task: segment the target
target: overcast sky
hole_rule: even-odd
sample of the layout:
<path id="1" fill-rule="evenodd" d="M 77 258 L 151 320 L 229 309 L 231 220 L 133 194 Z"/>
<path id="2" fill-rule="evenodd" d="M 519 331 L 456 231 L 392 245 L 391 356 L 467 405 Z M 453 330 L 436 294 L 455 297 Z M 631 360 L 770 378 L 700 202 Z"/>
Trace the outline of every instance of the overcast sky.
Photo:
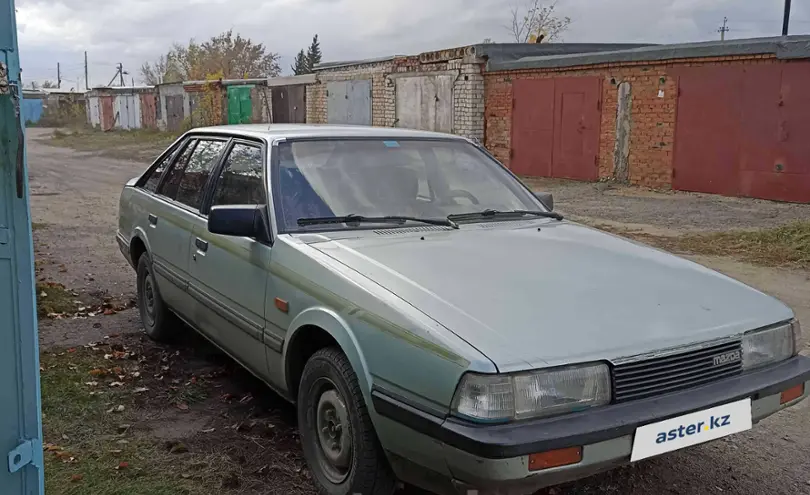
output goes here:
<path id="1" fill-rule="evenodd" d="M 57 61 L 62 66 L 63 87 L 83 86 L 83 51 L 88 51 L 91 85 L 108 84 L 120 61 L 138 83 L 140 64 L 165 52 L 174 41 L 203 40 L 230 28 L 280 54 L 284 72 L 289 74 L 293 56 L 318 32 L 325 61 L 405 54 L 477 43 L 488 37 L 499 43 L 510 41 L 507 26 L 511 7 L 527 0 L 16 0 L 23 82 L 55 80 Z M 558 0 L 557 12 L 573 21 L 563 40 L 570 42 L 684 42 L 716 39 L 724 16 L 729 17 L 727 38 L 770 36 L 781 34 L 783 0 Z M 810 0 L 793 0 L 791 34 L 810 33 Z"/>

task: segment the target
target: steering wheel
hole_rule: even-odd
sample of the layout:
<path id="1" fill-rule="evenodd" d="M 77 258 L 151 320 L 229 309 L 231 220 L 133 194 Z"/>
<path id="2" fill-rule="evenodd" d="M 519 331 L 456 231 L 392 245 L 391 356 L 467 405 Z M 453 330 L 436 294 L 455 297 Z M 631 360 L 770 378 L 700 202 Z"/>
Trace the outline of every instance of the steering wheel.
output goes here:
<path id="1" fill-rule="evenodd" d="M 462 197 L 468 199 L 472 204 L 477 205 L 481 202 L 473 194 L 468 191 L 459 189 L 449 190 L 446 194 L 448 198 L 455 198 Z"/>

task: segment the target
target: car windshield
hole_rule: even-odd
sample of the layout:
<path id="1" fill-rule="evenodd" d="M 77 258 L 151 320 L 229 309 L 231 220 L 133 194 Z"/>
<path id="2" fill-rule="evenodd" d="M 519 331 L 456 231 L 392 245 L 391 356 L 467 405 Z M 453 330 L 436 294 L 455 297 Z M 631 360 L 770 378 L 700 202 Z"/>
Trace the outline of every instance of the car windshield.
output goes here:
<path id="1" fill-rule="evenodd" d="M 321 222 L 311 220 L 342 216 L 383 217 L 394 216 L 427 219 L 446 219 L 450 215 L 483 211 L 536 210 L 543 208 L 528 191 L 496 162 L 470 143 L 459 140 L 328 139 L 283 142 L 278 146 L 279 156 L 274 168 L 274 193 L 277 221 L 282 232 L 349 229 L 375 227 L 372 222 Z M 477 217 L 470 221 L 486 221 L 487 217 Z"/>

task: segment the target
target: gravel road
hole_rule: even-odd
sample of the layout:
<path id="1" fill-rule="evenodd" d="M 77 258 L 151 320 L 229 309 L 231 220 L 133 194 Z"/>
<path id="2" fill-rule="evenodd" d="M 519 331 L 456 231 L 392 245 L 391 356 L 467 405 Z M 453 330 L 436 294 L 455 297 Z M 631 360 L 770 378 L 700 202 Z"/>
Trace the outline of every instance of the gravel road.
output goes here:
<path id="1" fill-rule="evenodd" d="M 145 168 L 146 164 L 112 159 L 47 145 L 48 129 L 28 129 L 28 147 L 33 221 L 39 224 L 35 232 L 37 257 L 43 264 L 40 277 L 63 284 L 80 293 L 80 298 L 115 297 L 125 299 L 134 297 L 134 274 L 119 253 L 114 239 L 120 189 L 125 182 Z M 552 494 L 787 494 L 810 493 L 810 400 L 761 422 L 752 430 L 723 440 L 657 458 L 541 492 Z M 758 227 L 810 216 L 810 208 L 803 206 L 685 194 L 651 193 L 628 188 L 606 188 L 591 184 L 541 182 L 537 186 L 555 192 L 561 210 L 579 217 L 647 226 L 660 229 L 711 230 Z M 786 300 L 810 324 L 810 274 L 751 266 L 725 259 L 699 258 L 695 259 Z M 40 338 L 44 347 L 85 344 L 112 333 L 139 332 L 139 321 L 134 308 L 112 316 L 83 320 L 40 321 Z M 219 486 L 211 487 L 211 493 L 222 492 Z"/>

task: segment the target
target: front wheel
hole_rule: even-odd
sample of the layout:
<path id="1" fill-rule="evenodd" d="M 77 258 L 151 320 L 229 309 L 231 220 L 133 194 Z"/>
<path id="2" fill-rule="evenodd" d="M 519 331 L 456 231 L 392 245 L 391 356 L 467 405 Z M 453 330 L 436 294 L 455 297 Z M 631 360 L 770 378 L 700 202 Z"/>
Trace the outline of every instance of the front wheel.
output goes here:
<path id="1" fill-rule="evenodd" d="M 395 486 L 395 480 L 378 440 L 372 424 L 355 374 L 346 356 L 338 348 L 325 348 L 316 352 L 305 365 L 298 392 L 298 420 L 303 451 L 313 475 L 316 486 L 322 495 L 391 495 Z"/>

